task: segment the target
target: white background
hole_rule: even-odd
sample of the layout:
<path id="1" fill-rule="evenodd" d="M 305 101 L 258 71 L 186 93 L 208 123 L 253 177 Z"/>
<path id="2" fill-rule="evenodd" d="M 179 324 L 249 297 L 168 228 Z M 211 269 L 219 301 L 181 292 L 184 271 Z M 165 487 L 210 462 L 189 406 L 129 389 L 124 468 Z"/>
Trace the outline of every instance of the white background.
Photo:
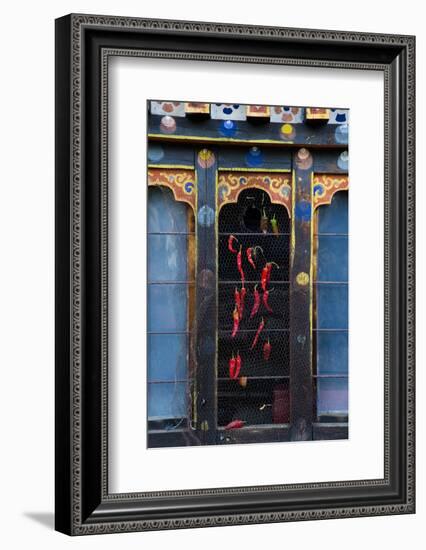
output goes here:
<path id="1" fill-rule="evenodd" d="M 110 297 L 109 306 L 110 491 L 115 492 L 169 490 L 383 478 L 383 110 L 383 76 L 380 72 L 274 66 L 159 60 L 127 58 L 113 58 L 110 70 L 109 133 L 110 137 L 109 186 L 110 193 L 109 230 Z M 160 98 L 172 88 L 174 95 L 168 99 L 200 100 L 214 102 L 223 99 L 230 103 L 308 105 L 349 107 L 350 178 L 349 227 L 349 440 L 309 442 L 154 449 L 146 449 L 146 347 L 145 343 L 146 279 L 146 143 L 143 133 L 146 123 L 146 97 Z M 225 466 L 231 463 L 239 466 L 231 469 Z M 366 120 L 372 131 L 365 132 Z"/>
<path id="2" fill-rule="evenodd" d="M 418 212 L 418 370 L 417 381 L 418 395 L 418 512 L 416 516 L 372 518 L 166 532 L 103 536 L 70 539 L 53 531 L 53 305 L 54 227 L 53 206 L 54 78 L 53 19 L 68 12 L 79 12 L 248 23 L 378 32 L 417 34 L 417 96 L 422 99 L 426 94 L 425 67 L 426 39 L 420 2 L 374 2 L 363 0 L 349 3 L 307 0 L 303 3 L 281 3 L 271 0 L 252 5 L 243 0 L 206 2 L 164 0 L 160 3 L 93 1 L 80 3 L 57 0 L 49 3 L 16 2 L 3 8 L 2 46 L 1 129 L 2 152 L 1 175 L 2 194 L 0 219 L 2 240 L 1 328 L 2 376 L 0 410 L 2 422 L 1 487 L 1 543 L 7 549 L 29 548 L 59 549 L 67 546 L 97 548 L 167 548 L 186 549 L 243 546 L 249 550 L 266 546 L 266 539 L 271 546 L 331 549 L 358 549 L 363 546 L 396 549 L 411 545 L 418 549 L 426 518 L 424 461 L 425 457 L 425 402 L 421 398 L 425 385 L 424 363 L 425 351 L 425 294 L 424 217 L 420 206 L 426 203 L 424 151 L 426 146 L 423 123 L 425 119 L 424 103 L 419 99 L 417 112 L 418 186 L 417 196 Z"/>

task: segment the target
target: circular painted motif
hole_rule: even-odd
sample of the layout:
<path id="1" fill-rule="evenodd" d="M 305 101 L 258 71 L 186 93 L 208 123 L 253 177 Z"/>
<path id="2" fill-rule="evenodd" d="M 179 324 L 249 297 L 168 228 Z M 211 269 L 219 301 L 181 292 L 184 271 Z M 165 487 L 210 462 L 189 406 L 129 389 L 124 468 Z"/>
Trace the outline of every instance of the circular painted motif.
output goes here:
<path id="1" fill-rule="evenodd" d="M 230 120 L 226 120 L 221 123 L 220 127 L 220 131 L 223 136 L 228 137 L 230 138 L 234 136 L 237 130 L 237 125 L 234 121 Z"/>
<path id="2" fill-rule="evenodd" d="M 215 161 L 215 157 L 212 151 L 211 151 L 207 149 L 204 149 L 199 152 L 198 157 L 198 162 L 199 166 L 203 168 L 207 168 L 211 167 L 214 163 Z"/>
<path id="3" fill-rule="evenodd" d="M 325 192 L 325 189 L 323 185 L 321 184 L 316 184 L 313 189 L 314 195 L 315 196 L 323 196 Z"/>
<path id="4" fill-rule="evenodd" d="M 187 194 L 191 194 L 194 188 L 194 182 L 190 181 L 189 181 L 187 182 L 186 182 L 184 187 L 185 191 Z"/>
<path id="5" fill-rule="evenodd" d="M 347 144 L 348 142 L 348 125 L 346 124 L 342 124 L 338 126 L 337 127 L 335 131 L 335 139 L 337 143 L 342 144 Z"/>
<path id="6" fill-rule="evenodd" d="M 348 151 L 343 151 L 339 156 L 337 162 L 337 166 L 342 170 L 343 170 L 347 171 L 348 167 L 348 162 L 349 158 Z"/>
<path id="7" fill-rule="evenodd" d="M 290 186 L 286 185 L 285 185 L 281 187 L 280 191 L 281 195 L 287 198 L 290 196 L 291 190 Z"/>
<path id="8" fill-rule="evenodd" d="M 309 282 L 309 275 L 305 272 L 299 272 L 296 277 L 296 281 L 298 285 L 302 286 L 306 286 Z"/>
<path id="9" fill-rule="evenodd" d="M 164 156 L 164 151 L 161 145 L 155 144 L 153 144 L 148 146 L 148 157 L 149 161 L 154 162 L 159 162 Z"/>
<path id="10" fill-rule="evenodd" d="M 246 155 L 246 165 L 250 167 L 258 167 L 262 165 L 263 163 L 263 154 L 261 150 L 257 147 L 251 147 Z"/>
<path id="11" fill-rule="evenodd" d="M 296 158 L 296 163 L 297 167 L 301 170 L 305 170 L 309 169 L 312 165 L 313 161 L 312 155 L 310 154 L 309 150 L 305 148 L 301 148 L 297 153 Z"/>
<path id="12" fill-rule="evenodd" d="M 280 134 L 281 138 L 287 140 L 291 140 L 295 137 L 296 133 L 294 126 L 288 123 L 281 125 L 280 132 Z"/>
<path id="13" fill-rule="evenodd" d="M 162 117 L 160 124 L 160 129 L 165 133 L 166 133 L 170 134 L 175 132 L 176 130 L 176 122 L 174 118 L 170 116 L 166 115 L 167 116 Z"/>
<path id="14" fill-rule="evenodd" d="M 311 207 L 310 202 L 308 202 L 308 201 L 304 199 L 297 202 L 295 209 L 295 216 L 297 220 L 304 222 L 310 221 L 311 217 Z"/>
<path id="15" fill-rule="evenodd" d="M 198 222 L 201 226 L 206 227 L 210 227 L 213 225 L 215 217 L 213 209 L 207 205 L 204 205 L 199 209 L 198 214 Z"/>

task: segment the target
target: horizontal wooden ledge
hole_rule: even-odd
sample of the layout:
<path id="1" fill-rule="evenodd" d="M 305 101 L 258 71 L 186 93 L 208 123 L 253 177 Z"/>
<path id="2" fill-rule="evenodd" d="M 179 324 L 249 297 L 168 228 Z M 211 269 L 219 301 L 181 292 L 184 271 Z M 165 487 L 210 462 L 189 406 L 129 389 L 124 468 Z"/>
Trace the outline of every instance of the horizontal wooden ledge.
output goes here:
<path id="1" fill-rule="evenodd" d="M 265 424 L 263 425 L 250 425 L 239 429 L 227 430 L 223 427 L 217 427 L 217 445 L 253 443 L 282 442 L 290 441 L 290 424 Z M 183 429 L 167 430 L 150 430 L 148 433 L 148 446 L 151 448 L 183 446 L 198 446 L 200 443 L 196 431 L 188 428 Z M 321 423 L 317 422 L 312 425 L 312 440 L 327 440 L 348 439 L 348 423 Z"/>

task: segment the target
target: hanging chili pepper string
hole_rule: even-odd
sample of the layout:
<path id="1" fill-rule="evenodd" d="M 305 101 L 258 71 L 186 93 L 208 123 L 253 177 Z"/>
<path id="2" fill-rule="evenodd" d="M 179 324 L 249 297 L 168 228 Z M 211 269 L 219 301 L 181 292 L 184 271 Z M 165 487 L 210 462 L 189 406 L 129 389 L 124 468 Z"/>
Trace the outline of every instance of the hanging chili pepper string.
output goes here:
<path id="1" fill-rule="evenodd" d="M 265 325 L 265 322 L 263 316 L 262 319 L 260 323 L 253 341 L 250 349 L 253 350 L 255 347 L 258 341 L 260 335 Z"/>
<path id="2" fill-rule="evenodd" d="M 250 319 L 254 317 L 258 311 L 260 306 L 260 294 L 258 290 L 257 289 L 257 283 L 254 287 L 253 296 L 254 294 L 254 301 L 250 316 Z"/>
<path id="3" fill-rule="evenodd" d="M 238 250 L 234 249 L 233 244 L 234 242 L 238 243 L 239 242 L 237 238 L 233 235 L 229 235 L 228 240 L 228 250 L 233 253 L 236 254 L 237 254 Z"/>

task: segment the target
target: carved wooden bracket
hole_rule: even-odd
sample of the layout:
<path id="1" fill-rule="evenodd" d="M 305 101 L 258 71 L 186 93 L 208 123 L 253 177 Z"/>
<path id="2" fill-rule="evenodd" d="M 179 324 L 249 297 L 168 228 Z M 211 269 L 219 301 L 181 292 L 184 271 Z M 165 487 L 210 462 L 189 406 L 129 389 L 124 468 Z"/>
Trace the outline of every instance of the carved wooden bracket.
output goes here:
<path id="1" fill-rule="evenodd" d="M 172 190 L 176 201 L 185 202 L 191 206 L 195 213 L 196 207 L 196 197 L 195 170 L 179 169 L 175 168 L 171 169 L 158 168 L 150 168 L 148 171 L 148 186 L 165 186 Z"/>
<path id="2" fill-rule="evenodd" d="M 339 191 L 344 191 L 349 189 L 349 180 L 348 175 L 340 175 L 323 174 L 319 175 L 314 175 L 313 182 L 313 205 L 314 209 L 322 205 L 327 205 L 331 204 L 332 199 L 335 193 Z"/>
<path id="3" fill-rule="evenodd" d="M 224 171 L 219 173 L 218 182 L 218 211 L 225 204 L 237 202 L 240 192 L 249 188 L 257 188 L 266 192 L 270 198 L 272 203 L 280 204 L 286 207 L 289 216 L 291 216 L 291 173 L 269 173 L 255 172 L 251 173 L 231 171 Z"/>

